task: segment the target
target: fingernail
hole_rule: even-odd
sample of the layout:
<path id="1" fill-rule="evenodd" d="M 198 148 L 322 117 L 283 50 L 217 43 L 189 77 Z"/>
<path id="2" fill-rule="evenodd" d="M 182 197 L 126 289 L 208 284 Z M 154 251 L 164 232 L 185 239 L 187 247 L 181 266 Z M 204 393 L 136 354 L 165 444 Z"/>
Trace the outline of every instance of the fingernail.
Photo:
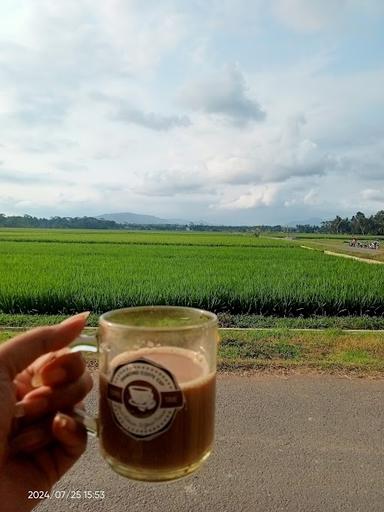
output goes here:
<path id="1" fill-rule="evenodd" d="M 90 311 L 87 311 L 70 317 L 61 322 L 60 326 L 61 325 L 66 325 L 77 322 L 79 319 L 83 319 L 84 321 L 89 317 L 90 313 Z"/>
<path id="2" fill-rule="evenodd" d="M 41 373 L 44 370 L 45 366 L 49 364 L 56 359 L 57 359 L 57 354 L 53 353 L 51 353 L 48 358 L 45 358 L 43 362 L 41 362 L 39 366 L 38 366 L 34 369 L 35 373 L 31 379 L 31 385 L 36 388 L 41 386 L 44 385 L 43 379 Z"/>
<path id="3" fill-rule="evenodd" d="M 58 423 L 61 428 L 66 428 L 68 421 L 67 417 L 60 413 L 59 412 L 57 416 L 58 418 Z"/>
<path id="4" fill-rule="evenodd" d="M 25 408 L 23 403 L 21 402 L 17 402 L 15 405 L 14 409 L 14 413 L 13 417 L 16 418 L 21 418 L 25 416 Z"/>
<path id="5" fill-rule="evenodd" d="M 47 371 L 44 376 L 43 380 L 45 385 L 55 385 L 63 383 L 66 379 L 67 375 L 67 373 L 65 369 L 61 367 L 57 367 L 50 371 Z"/>
<path id="6" fill-rule="evenodd" d="M 31 381 L 31 385 L 36 388 L 42 386 L 43 384 L 43 382 L 42 377 L 40 373 L 35 373 L 32 378 Z"/>
<path id="7" fill-rule="evenodd" d="M 58 421 L 60 427 L 69 431 L 75 431 L 76 427 L 76 426 L 72 420 L 71 422 L 71 418 L 61 413 L 57 413 Z"/>

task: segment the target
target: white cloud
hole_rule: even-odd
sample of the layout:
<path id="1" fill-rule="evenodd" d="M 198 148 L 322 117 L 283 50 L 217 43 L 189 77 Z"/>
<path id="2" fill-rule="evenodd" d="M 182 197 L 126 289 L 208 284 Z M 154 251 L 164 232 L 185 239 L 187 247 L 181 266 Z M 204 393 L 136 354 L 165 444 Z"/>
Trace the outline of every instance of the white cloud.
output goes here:
<path id="1" fill-rule="evenodd" d="M 333 164 L 331 156 L 326 152 L 319 149 L 316 143 L 304 137 L 301 132 L 301 127 L 304 118 L 300 115 L 296 120 L 289 117 L 283 129 L 275 129 L 254 135 L 254 140 L 246 140 L 243 149 L 237 147 L 236 154 L 222 154 L 207 161 L 206 166 L 210 175 L 223 182 L 234 184 L 238 183 L 283 182 L 297 176 L 307 177 L 316 175 L 320 176 L 325 174 Z"/>
<path id="2" fill-rule="evenodd" d="M 265 117 L 265 112 L 256 100 L 249 95 L 244 77 L 240 70 L 236 67 L 228 67 L 220 72 L 213 73 L 210 77 L 194 82 L 187 84 L 181 94 L 181 103 L 193 110 L 204 112 L 208 114 L 214 115 L 234 123 L 241 125 L 256 121 L 262 121 Z"/>
<path id="3" fill-rule="evenodd" d="M 170 1 L 160 2 L 151 1 L 147 2 L 118 0 L 111 0 L 107 2 L 99 0 L 100 17 L 104 20 L 102 26 L 108 38 L 126 61 L 131 71 L 142 72 L 151 72 L 161 62 L 161 58 L 179 45 L 188 34 L 187 21 L 181 9 L 178 8 L 178 4 Z"/>
<path id="4" fill-rule="evenodd" d="M 319 192 L 313 189 L 310 189 L 305 195 L 303 201 L 304 204 L 310 206 L 317 205 L 320 203 Z"/>
<path id="5" fill-rule="evenodd" d="M 381 203 L 382 207 L 384 207 L 384 188 L 380 188 L 382 189 L 365 189 L 361 192 L 361 196 L 363 200 L 367 201 L 371 201 L 379 203 Z"/>
<path id="6" fill-rule="evenodd" d="M 384 182 L 384 133 L 382 139 L 373 142 L 362 140 L 353 147 L 341 153 L 339 160 L 340 172 L 349 173 L 367 181 L 378 181 Z"/>
<path id="7" fill-rule="evenodd" d="M 372 48 L 379 32 L 366 21 L 381 9 L 379 0 L 321 0 L 279 0 L 272 5 L 264 0 L 234 0 L 203 2 L 116 0 L 69 0 L 64 3 L 45 0 L 6 0 L 0 8 L 3 29 L 0 35 L 0 159 L 3 163 L 0 174 L 0 210 L 24 209 L 45 214 L 87 214 L 128 209 L 157 215 L 196 218 L 225 218 L 231 222 L 259 218 L 255 211 L 278 221 L 288 213 L 295 219 L 310 208 L 321 215 L 379 206 L 384 183 L 384 133 L 382 125 L 384 71 L 379 52 L 367 52 L 364 64 L 357 59 L 363 49 Z M 282 25 L 298 32 L 287 44 L 290 34 Z M 345 41 L 351 41 L 350 54 L 346 55 Z M 327 31 L 327 37 L 319 37 L 320 31 Z M 358 17 L 359 29 L 353 26 Z"/>
<path id="8" fill-rule="evenodd" d="M 219 207 L 220 208 L 232 210 L 243 209 L 250 209 L 262 206 L 270 206 L 275 202 L 279 188 L 276 184 L 267 184 L 269 185 L 258 186 L 254 186 L 247 192 L 234 199 L 224 199 L 220 202 Z"/>
<path id="9" fill-rule="evenodd" d="M 116 107 L 111 115 L 112 119 L 125 123 L 132 123 L 154 130 L 161 131 L 168 130 L 179 127 L 187 127 L 191 125 L 191 121 L 187 115 L 167 115 L 154 112 L 146 112 L 123 101 L 116 101 L 115 104 Z"/>
<path id="10" fill-rule="evenodd" d="M 291 28 L 301 31 L 318 31 L 334 23 L 339 17 L 342 10 L 344 10 L 349 0 L 278 0 L 275 5 L 275 12 L 281 21 Z"/>
<path id="11" fill-rule="evenodd" d="M 138 183 L 132 187 L 135 193 L 146 196 L 158 196 L 171 197 L 176 195 L 207 194 L 214 194 L 212 187 L 212 183 L 207 184 L 203 177 L 197 169 L 195 172 L 179 169 L 169 169 L 167 170 L 157 170 L 153 172 L 142 173 L 138 178 Z"/>
<path id="12" fill-rule="evenodd" d="M 7 9 L 9 17 L 5 33 L 8 41 L 30 48 L 36 54 L 44 54 L 47 63 L 55 69 L 75 69 L 79 61 L 83 64 L 71 78 L 83 76 L 91 71 L 112 69 L 115 64 L 120 66 L 120 72 L 152 72 L 154 67 L 159 63 L 163 55 L 175 48 L 187 34 L 184 17 L 172 2 L 142 2 L 119 0 L 68 0 L 64 3 L 47 0 L 36 0 L 32 2 L 15 0 L 16 8 Z M 57 58 L 56 64 L 53 57 Z"/>
<path id="13" fill-rule="evenodd" d="M 321 206 L 323 202 L 319 188 L 309 188 L 306 186 L 297 185 L 292 187 L 293 185 L 286 187 L 284 196 L 288 196 L 288 199 L 284 199 L 283 203 L 285 207 L 290 208 L 296 206 L 316 207 Z"/>
<path id="14" fill-rule="evenodd" d="M 300 32 L 317 32 L 326 29 L 340 29 L 340 25 L 344 24 L 351 14 L 359 13 L 359 15 L 376 16 L 383 13 L 383 3 L 379 0 L 364 0 L 364 2 L 357 0 L 277 0 L 273 5 L 273 11 L 277 18 L 288 27 Z"/>
<path id="15" fill-rule="evenodd" d="M 61 183 L 65 183 L 67 181 L 62 179 L 47 172 L 43 173 L 34 172 L 32 173 L 27 173 L 13 170 L 9 170 L 1 168 L 0 171 L 0 182 L 4 188 L 4 184 L 17 184 L 20 186 L 27 186 L 37 184 L 37 183 L 44 184 L 52 183 L 57 185 Z"/>

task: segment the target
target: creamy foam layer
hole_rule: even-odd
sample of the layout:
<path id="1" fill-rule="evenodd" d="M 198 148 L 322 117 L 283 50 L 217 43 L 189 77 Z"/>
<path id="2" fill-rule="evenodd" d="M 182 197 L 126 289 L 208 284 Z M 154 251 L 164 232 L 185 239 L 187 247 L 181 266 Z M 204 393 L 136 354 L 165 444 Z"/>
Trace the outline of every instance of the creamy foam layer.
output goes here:
<path id="1" fill-rule="evenodd" d="M 144 348 L 134 352 L 128 352 L 122 353 L 115 357 L 111 362 L 112 369 L 118 366 L 140 358 L 144 358 L 152 361 L 164 367 L 170 371 L 176 379 L 179 384 L 183 389 L 186 385 L 189 387 L 200 386 L 208 379 L 212 377 L 213 372 L 210 373 L 208 365 L 205 359 L 202 355 L 191 350 L 177 347 L 164 347 L 158 347 Z"/>

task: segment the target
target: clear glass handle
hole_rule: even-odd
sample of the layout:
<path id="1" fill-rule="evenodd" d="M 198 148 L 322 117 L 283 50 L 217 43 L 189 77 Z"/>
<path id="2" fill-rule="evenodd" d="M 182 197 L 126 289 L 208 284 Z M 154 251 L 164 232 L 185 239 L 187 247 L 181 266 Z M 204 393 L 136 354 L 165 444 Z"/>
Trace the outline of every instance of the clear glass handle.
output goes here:
<path id="1" fill-rule="evenodd" d="M 84 334 L 80 334 L 75 341 L 71 343 L 70 348 L 71 352 L 90 352 L 97 353 L 98 351 L 97 338 L 97 334 L 90 335 Z"/>
<path id="2" fill-rule="evenodd" d="M 99 423 L 98 419 L 88 415 L 84 410 L 79 407 L 74 407 L 73 411 L 71 415 L 74 419 L 83 424 L 89 434 L 93 437 L 97 437 L 99 430 Z"/>
<path id="3" fill-rule="evenodd" d="M 92 335 L 80 334 L 76 340 L 70 344 L 70 352 L 98 353 L 97 335 L 96 333 Z M 88 433 L 92 436 L 98 436 L 98 417 L 94 418 L 88 415 L 82 408 L 78 407 L 74 407 L 72 415 L 75 419 L 84 425 Z"/>

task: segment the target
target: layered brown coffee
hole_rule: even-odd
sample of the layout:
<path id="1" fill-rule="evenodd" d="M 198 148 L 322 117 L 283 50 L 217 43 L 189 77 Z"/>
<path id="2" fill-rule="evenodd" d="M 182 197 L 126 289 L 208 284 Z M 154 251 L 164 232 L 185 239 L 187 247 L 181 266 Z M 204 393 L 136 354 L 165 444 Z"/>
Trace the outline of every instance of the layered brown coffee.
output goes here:
<path id="1" fill-rule="evenodd" d="M 122 353 L 110 362 L 111 372 L 107 379 L 102 373 L 100 379 L 100 437 L 103 450 L 109 458 L 138 472 L 172 472 L 195 465 L 209 453 L 213 444 L 215 397 L 215 373 L 210 373 L 207 364 L 201 355 L 190 350 L 173 347 L 146 348 L 135 352 Z"/>

